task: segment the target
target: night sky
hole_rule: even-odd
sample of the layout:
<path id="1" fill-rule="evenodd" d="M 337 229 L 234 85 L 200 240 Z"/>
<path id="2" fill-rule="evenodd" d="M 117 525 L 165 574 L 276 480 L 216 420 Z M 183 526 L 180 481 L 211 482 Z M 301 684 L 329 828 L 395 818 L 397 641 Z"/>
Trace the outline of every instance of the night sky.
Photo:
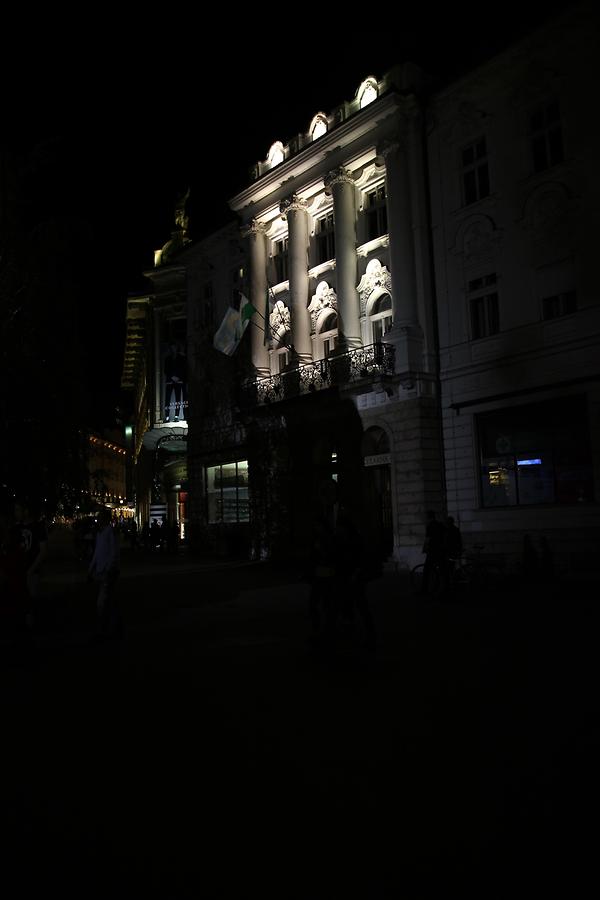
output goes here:
<path id="1" fill-rule="evenodd" d="M 228 12 L 191 27 L 180 18 L 184 10 L 175 7 L 177 20 L 129 20 L 126 27 L 114 20 L 61 23 L 39 21 L 37 35 L 18 33 L 22 56 L 17 68 L 5 60 L 2 72 L 12 86 L 5 107 L 2 140 L 25 160 L 34 155 L 40 172 L 40 198 L 50 214 L 76 216 L 88 233 L 89 288 L 83 298 L 91 380 L 97 425 L 109 420 L 119 397 L 126 296 L 148 286 L 141 273 L 153 264 L 153 252 L 170 238 L 175 200 L 190 185 L 192 194 L 191 234 L 200 237 L 231 220 L 226 200 L 248 183 L 250 166 L 265 157 L 272 141 L 287 139 L 307 128 L 313 115 L 351 99 L 361 80 L 369 74 L 380 78 L 394 63 L 413 60 L 441 80 L 451 79 L 505 46 L 513 38 L 526 33 L 541 18 L 570 4 L 556 0 L 543 5 L 509 2 L 482 12 L 481 4 L 462 3 L 460 12 L 394 12 L 395 28 L 385 10 L 382 18 L 390 27 L 384 30 L 372 22 L 373 34 L 368 37 L 369 15 L 361 26 L 358 14 L 328 6 L 321 33 L 303 24 L 266 23 L 261 14 Z M 349 40 L 358 25 L 362 34 L 359 48 Z"/>

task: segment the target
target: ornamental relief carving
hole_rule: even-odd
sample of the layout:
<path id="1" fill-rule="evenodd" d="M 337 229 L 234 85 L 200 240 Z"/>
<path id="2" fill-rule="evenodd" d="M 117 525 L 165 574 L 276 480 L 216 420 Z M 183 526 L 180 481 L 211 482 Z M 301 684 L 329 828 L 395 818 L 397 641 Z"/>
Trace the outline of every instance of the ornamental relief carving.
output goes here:
<path id="1" fill-rule="evenodd" d="M 308 311 L 311 318 L 311 334 L 315 334 L 316 330 L 317 322 L 323 310 L 330 309 L 337 313 L 337 296 L 333 288 L 332 289 L 325 281 L 319 283 L 308 307 Z"/>
<path id="2" fill-rule="evenodd" d="M 572 205 L 567 188 L 561 182 L 548 182 L 536 188 L 526 200 L 523 219 L 524 228 L 532 232 L 534 239 L 539 241 L 569 230 L 569 218 L 572 211 Z"/>
<path id="3" fill-rule="evenodd" d="M 492 257 L 496 254 L 501 237 L 500 231 L 496 227 L 495 222 L 488 216 L 480 214 L 470 217 L 462 223 L 457 232 L 452 252 L 457 255 L 462 255 L 464 264 L 471 265 Z"/>
<path id="4" fill-rule="evenodd" d="M 266 235 L 269 229 L 269 227 L 263 222 L 253 218 L 250 222 L 240 228 L 241 235 L 245 238 L 252 235 L 258 235 L 256 234 Z"/>
<path id="5" fill-rule="evenodd" d="M 351 171 L 343 166 L 341 166 L 329 172 L 324 179 L 325 188 L 327 193 L 331 193 L 334 185 L 339 184 L 349 184 L 354 186 L 355 180 Z"/>
<path id="6" fill-rule="evenodd" d="M 278 344 L 283 340 L 285 336 L 291 329 L 291 317 L 289 308 L 280 300 L 277 300 L 270 314 L 269 319 L 270 330 L 274 343 Z"/>
<path id="7" fill-rule="evenodd" d="M 360 312 L 361 316 L 365 316 L 369 299 L 375 290 L 384 291 L 391 295 L 392 287 L 391 272 L 377 259 L 373 259 L 368 263 L 366 271 L 358 285 L 357 289 L 360 299 Z"/>
<path id="8" fill-rule="evenodd" d="M 280 204 L 280 212 L 282 216 L 286 216 L 291 211 L 299 210 L 300 211 L 307 212 L 307 202 L 301 198 L 296 194 L 292 194 L 291 196 L 282 200 Z"/>

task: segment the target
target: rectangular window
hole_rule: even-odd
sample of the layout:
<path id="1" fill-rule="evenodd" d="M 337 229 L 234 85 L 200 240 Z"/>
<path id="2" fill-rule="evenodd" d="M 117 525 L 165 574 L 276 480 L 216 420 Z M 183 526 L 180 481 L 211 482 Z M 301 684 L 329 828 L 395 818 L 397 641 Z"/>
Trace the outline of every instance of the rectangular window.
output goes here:
<path id="1" fill-rule="evenodd" d="M 542 313 L 544 321 L 564 316 L 576 312 L 577 308 L 577 300 L 575 291 L 570 291 L 558 294 L 548 297 L 542 298 Z"/>
<path id="2" fill-rule="evenodd" d="M 373 240 L 378 237 L 387 234 L 387 216 L 386 191 L 385 184 L 381 184 L 376 188 L 365 193 L 364 200 L 364 204 L 366 223 L 366 237 L 367 241 Z"/>
<path id="3" fill-rule="evenodd" d="M 331 354 L 335 348 L 337 344 L 337 337 L 332 335 L 333 336 L 328 337 L 323 340 L 323 359 L 327 359 Z"/>
<path id="4" fill-rule="evenodd" d="M 248 473 L 248 465 L 247 460 L 220 465 L 205 468 L 205 484 L 208 512 L 208 520 L 209 524 L 249 522 Z"/>
<path id="5" fill-rule="evenodd" d="M 483 507 L 522 506 L 537 504 L 578 503 L 593 500 L 593 477 L 585 398 L 577 396 L 484 414 L 477 418 L 481 463 L 481 494 Z"/>
<path id="6" fill-rule="evenodd" d="M 486 143 L 484 137 L 462 149 L 462 165 L 463 199 L 464 205 L 468 205 L 489 195 L 490 190 Z"/>
<path id="7" fill-rule="evenodd" d="M 498 279 L 494 272 L 487 275 L 468 281 L 468 299 L 470 311 L 471 329 L 471 338 L 475 340 L 490 336 L 499 332 L 499 308 L 497 291 L 493 289 Z"/>
<path id="8" fill-rule="evenodd" d="M 276 283 L 279 283 L 288 280 L 288 239 L 286 238 L 275 242 L 274 247 L 274 258 L 276 278 Z"/>
<path id="9" fill-rule="evenodd" d="M 373 329 L 373 344 L 381 341 L 382 337 L 390 331 L 393 323 L 392 316 L 388 315 L 378 319 L 374 319 L 372 323 Z"/>
<path id="10" fill-rule="evenodd" d="M 289 362 L 289 353 L 287 350 L 276 353 L 276 364 L 275 369 L 276 373 L 280 373 L 284 372 L 285 368 Z"/>
<path id="11" fill-rule="evenodd" d="M 535 108 L 530 114 L 529 121 L 532 158 L 534 172 L 541 172 L 563 161 L 564 157 L 562 131 L 559 106 L 557 100 L 552 100 Z"/>
<path id="12" fill-rule="evenodd" d="M 317 220 L 317 225 L 316 229 L 317 235 L 317 263 L 321 264 L 335 258 L 335 242 L 333 212 L 326 216 Z"/>

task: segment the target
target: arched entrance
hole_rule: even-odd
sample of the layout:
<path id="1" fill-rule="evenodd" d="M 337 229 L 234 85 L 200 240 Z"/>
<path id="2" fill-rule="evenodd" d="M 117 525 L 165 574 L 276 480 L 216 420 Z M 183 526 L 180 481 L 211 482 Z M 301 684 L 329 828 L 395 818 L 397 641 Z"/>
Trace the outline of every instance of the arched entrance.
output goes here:
<path id="1" fill-rule="evenodd" d="M 375 542 L 385 557 L 393 553 L 393 516 L 391 478 L 391 460 L 389 439 L 387 433 L 380 426 L 372 426 L 365 431 L 362 441 L 362 449 L 364 472 L 365 502 L 368 520 L 374 532 Z"/>

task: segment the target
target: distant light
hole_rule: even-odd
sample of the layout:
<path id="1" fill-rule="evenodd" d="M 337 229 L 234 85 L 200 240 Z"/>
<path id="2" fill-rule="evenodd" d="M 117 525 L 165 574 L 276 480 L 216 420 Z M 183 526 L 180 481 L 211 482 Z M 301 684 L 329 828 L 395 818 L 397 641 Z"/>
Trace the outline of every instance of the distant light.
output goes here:
<path id="1" fill-rule="evenodd" d="M 517 466 L 536 465 L 541 465 L 543 461 L 539 458 L 534 458 L 530 459 L 517 459 Z"/>

